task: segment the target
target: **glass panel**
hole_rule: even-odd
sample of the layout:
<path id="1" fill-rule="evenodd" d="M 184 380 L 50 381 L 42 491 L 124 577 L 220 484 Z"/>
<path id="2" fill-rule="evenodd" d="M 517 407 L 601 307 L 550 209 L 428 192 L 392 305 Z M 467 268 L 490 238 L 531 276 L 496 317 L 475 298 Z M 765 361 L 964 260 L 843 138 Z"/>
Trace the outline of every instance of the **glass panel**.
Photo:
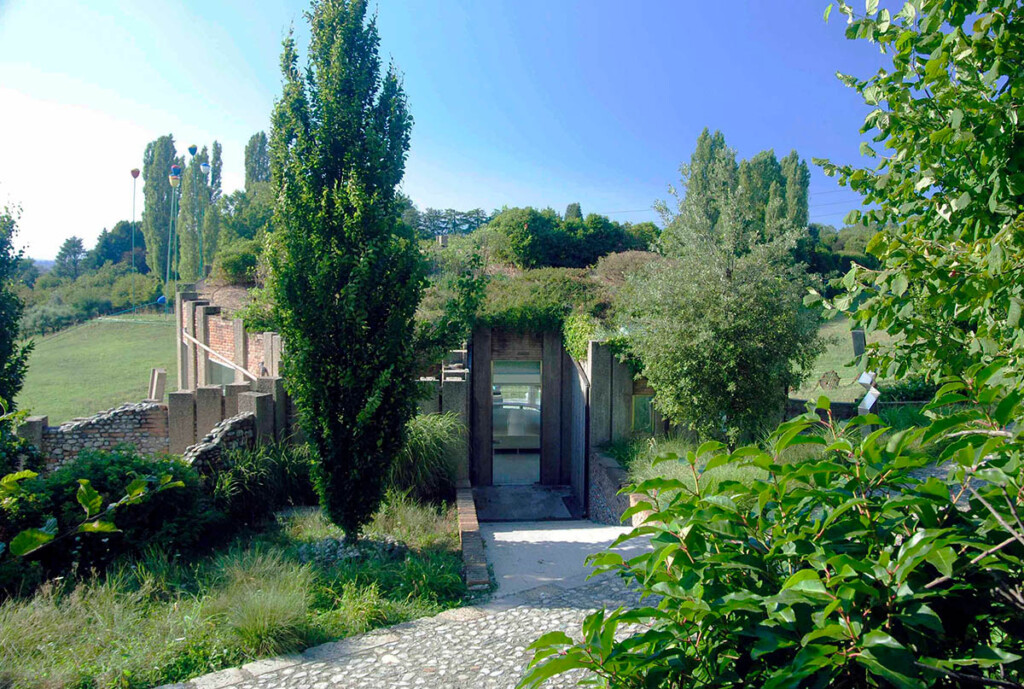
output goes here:
<path id="1" fill-rule="evenodd" d="M 494 485 L 529 484 L 540 482 L 541 361 L 492 361 L 492 443 L 494 452 L 493 481 Z"/>
<path id="2" fill-rule="evenodd" d="M 634 395 L 632 402 L 633 411 L 632 414 L 632 432 L 653 433 L 654 429 L 652 405 L 653 396 L 649 395 Z"/>

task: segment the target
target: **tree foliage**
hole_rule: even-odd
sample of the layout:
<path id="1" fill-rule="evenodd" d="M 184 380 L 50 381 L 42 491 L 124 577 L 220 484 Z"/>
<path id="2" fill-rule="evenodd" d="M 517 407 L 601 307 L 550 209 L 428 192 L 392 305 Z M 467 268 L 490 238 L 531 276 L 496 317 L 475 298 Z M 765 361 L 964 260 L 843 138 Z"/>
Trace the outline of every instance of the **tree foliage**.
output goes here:
<path id="1" fill-rule="evenodd" d="M 779 186 L 783 169 L 769 152 L 737 165 L 721 134 L 703 131 L 689 165 L 682 167 L 686 192 L 674 214 L 662 203 L 666 226 L 661 242 L 666 261 L 654 262 L 632 276 L 616 298 L 616 315 L 625 334 L 624 343 L 655 391 L 655 404 L 670 420 L 704 438 L 736 440 L 755 437 L 767 423 L 777 422 L 790 388 L 798 386 L 804 372 L 821 349 L 817 336 L 818 318 L 801 305 L 807 282 L 802 266 L 793 262 L 792 253 L 798 234 Z"/>
<path id="2" fill-rule="evenodd" d="M 87 254 L 81 237 L 73 236 L 63 242 L 56 256 L 52 270 L 56 277 L 73 281 L 77 279 L 83 272 L 85 268 L 84 264 Z"/>
<path id="3" fill-rule="evenodd" d="M 167 244 L 171 212 L 172 190 L 168 178 L 171 166 L 175 164 L 183 165 L 183 160 L 177 156 L 173 136 L 165 135 L 147 144 L 144 154 L 142 175 L 144 182 L 144 208 L 142 218 L 142 230 L 147 250 L 147 265 L 159 276 L 166 276 L 167 260 Z"/>
<path id="4" fill-rule="evenodd" d="M 245 171 L 245 191 L 249 191 L 255 183 L 261 183 L 270 182 L 270 157 L 266 132 L 261 131 L 252 135 L 247 143 L 244 151 Z"/>
<path id="5" fill-rule="evenodd" d="M 21 251 L 14 248 L 13 240 L 17 230 L 18 210 L 9 208 L 0 209 L 0 400 L 14 400 L 21 389 L 29 355 L 32 348 L 32 342 L 24 343 L 21 339 L 20 323 L 24 308 L 24 303 L 15 291 L 15 281 L 18 277 L 23 256 Z"/>
<path id="6" fill-rule="evenodd" d="M 122 220 L 116 223 L 111 230 L 102 230 L 95 246 L 89 251 L 86 263 L 91 270 L 100 268 L 107 263 L 124 263 L 128 265 L 132 265 L 133 227 L 131 222 Z M 146 261 L 146 249 L 140 223 L 136 222 L 134 229 L 135 267 L 137 271 L 144 274 L 150 272 Z"/>
<path id="7" fill-rule="evenodd" d="M 400 80 L 392 66 L 382 73 L 376 19 L 366 17 L 366 3 L 361 0 L 318 0 L 307 14 L 311 32 L 307 70 L 300 70 L 293 36 L 286 37 L 282 58 L 283 92 L 274 109 L 271 142 L 271 166 L 277 197 L 271 286 L 280 330 L 289 347 L 283 366 L 304 426 L 319 455 L 318 492 L 329 516 L 353 539 L 378 504 L 390 464 L 401 447 L 405 425 L 415 410 L 415 310 L 423 289 L 424 265 L 412 235 L 398 219 L 395 190 L 403 175 L 412 122 Z"/>

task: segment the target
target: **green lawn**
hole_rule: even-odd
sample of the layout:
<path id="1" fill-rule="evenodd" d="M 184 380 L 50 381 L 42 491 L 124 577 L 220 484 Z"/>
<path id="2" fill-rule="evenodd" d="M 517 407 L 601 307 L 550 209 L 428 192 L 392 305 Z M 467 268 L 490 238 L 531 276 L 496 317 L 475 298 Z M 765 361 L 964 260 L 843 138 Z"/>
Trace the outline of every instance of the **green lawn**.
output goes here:
<path id="1" fill-rule="evenodd" d="M 53 425 L 81 416 L 87 416 L 127 402 L 137 402 L 146 398 L 151 368 L 166 367 L 168 374 L 168 391 L 174 391 L 177 371 L 173 342 L 174 331 L 173 314 L 146 314 L 136 316 L 94 320 L 47 337 L 37 338 L 23 389 L 17 399 L 18 408 L 36 414 L 49 416 L 49 423 Z"/>
<path id="2" fill-rule="evenodd" d="M 816 361 L 810 376 L 801 388 L 791 393 L 791 397 L 803 399 L 816 399 L 823 394 L 835 401 L 851 402 L 860 400 L 864 394 L 864 388 L 856 382 L 862 370 L 849 364 L 854 356 L 849 322 L 844 318 L 840 318 L 823 325 L 819 333 L 828 340 L 826 351 Z M 829 390 L 820 387 L 819 382 L 824 374 L 833 370 L 839 375 L 840 383 L 838 388 Z M 874 333 L 868 336 L 868 342 L 882 341 L 887 335 L 883 333 Z"/>

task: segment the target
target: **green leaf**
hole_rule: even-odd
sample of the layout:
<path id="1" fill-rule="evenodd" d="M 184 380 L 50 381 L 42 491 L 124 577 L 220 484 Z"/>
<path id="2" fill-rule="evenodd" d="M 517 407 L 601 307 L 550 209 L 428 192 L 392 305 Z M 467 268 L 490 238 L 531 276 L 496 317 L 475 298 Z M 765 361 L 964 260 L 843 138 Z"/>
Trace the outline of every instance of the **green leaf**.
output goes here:
<path id="1" fill-rule="evenodd" d="M 91 485 L 89 479 L 78 479 L 80 485 L 76 495 L 76 499 L 85 512 L 88 519 L 99 513 L 103 502 L 102 497 Z"/>
<path id="2" fill-rule="evenodd" d="M 96 520 L 95 521 L 83 523 L 78 527 L 77 532 L 84 533 L 108 533 L 120 531 L 112 521 Z"/>
<path id="3" fill-rule="evenodd" d="M 126 496 L 127 497 L 132 500 L 139 498 L 146 493 L 148 486 L 148 481 L 144 478 L 136 478 L 128 484 L 125 490 Z"/>
<path id="4" fill-rule="evenodd" d="M 926 561 L 933 565 L 944 576 L 952 576 L 952 568 L 957 558 L 955 553 L 951 547 L 943 547 L 931 551 L 926 557 Z"/>
<path id="5" fill-rule="evenodd" d="M 827 23 L 829 19 L 831 13 L 833 9 L 833 5 L 831 2 L 826 8 L 824 12 L 824 21 Z"/>
<path id="6" fill-rule="evenodd" d="M 866 12 L 869 16 L 873 16 L 877 12 L 878 8 L 878 0 L 866 0 L 865 5 Z"/>
<path id="7" fill-rule="evenodd" d="M 898 296 L 903 296 L 908 287 L 908 279 L 902 272 L 894 278 L 891 286 L 894 293 Z"/>
<path id="8" fill-rule="evenodd" d="M 784 590 L 791 589 L 797 591 L 819 593 L 825 593 L 826 589 L 820 579 L 818 572 L 812 569 L 802 569 L 792 575 L 787 579 L 782 588 Z"/>
<path id="9" fill-rule="evenodd" d="M 1016 328 L 1020 322 L 1022 307 L 1022 301 L 1017 297 L 1011 297 L 1008 309 L 1007 321 L 1007 326 L 1010 328 Z"/>
<path id="10" fill-rule="evenodd" d="M 29 554 L 42 547 L 54 539 L 54 534 L 43 529 L 28 529 L 19 533 L 10 543 L 10 549 L 12 554 L 16 556 L 23 556 Z"/>

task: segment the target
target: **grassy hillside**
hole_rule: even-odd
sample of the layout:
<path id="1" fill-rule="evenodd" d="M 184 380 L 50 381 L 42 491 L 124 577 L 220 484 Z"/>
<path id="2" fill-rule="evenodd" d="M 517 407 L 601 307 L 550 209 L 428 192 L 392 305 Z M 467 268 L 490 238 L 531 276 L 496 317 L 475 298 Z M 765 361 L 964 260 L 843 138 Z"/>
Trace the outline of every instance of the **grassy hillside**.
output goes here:
<path id="1" fill-rule="evenodd" d="M 138 316 L 95 320 L 44 338 L 36 338 L 36 347 L 29 360 L 29 368 L 24 387 L 17 399 L 18 407 L 34 414 L 48 415 L 52 425 L 80 416 L 87 416 L 123 403 L 140 401 L 146 397 L 151 368 L 164 367 L 168 372 L 168 391 L 173 390 L 177 371 L 173 345 L 173 314 L 147 314 Z"/>
<path id="2" fill-rule="evenodd" d="M 861 372 L 860 367 L 848 366 L 854 356 L 849 322 L 844 317 L 822 325 L 821 335 L 829 340 L 826 351 L 818 358 L 808 379 L 800 389 L 791 393 L 791 397 L 805 399 L 815 399 L 821 395 L 827 395 L 830 399 L 838 401 L 856 401 L 864 397 L 864 388 L 856 382 Z M 827 371 L 834 371 L 839 375 L 840 383 L 837 389 L 827 390 L 820 387 L 819 381 Z M 868 337 L 869 342 L 881 341 L 887 335 L 875 333 Z"/>

